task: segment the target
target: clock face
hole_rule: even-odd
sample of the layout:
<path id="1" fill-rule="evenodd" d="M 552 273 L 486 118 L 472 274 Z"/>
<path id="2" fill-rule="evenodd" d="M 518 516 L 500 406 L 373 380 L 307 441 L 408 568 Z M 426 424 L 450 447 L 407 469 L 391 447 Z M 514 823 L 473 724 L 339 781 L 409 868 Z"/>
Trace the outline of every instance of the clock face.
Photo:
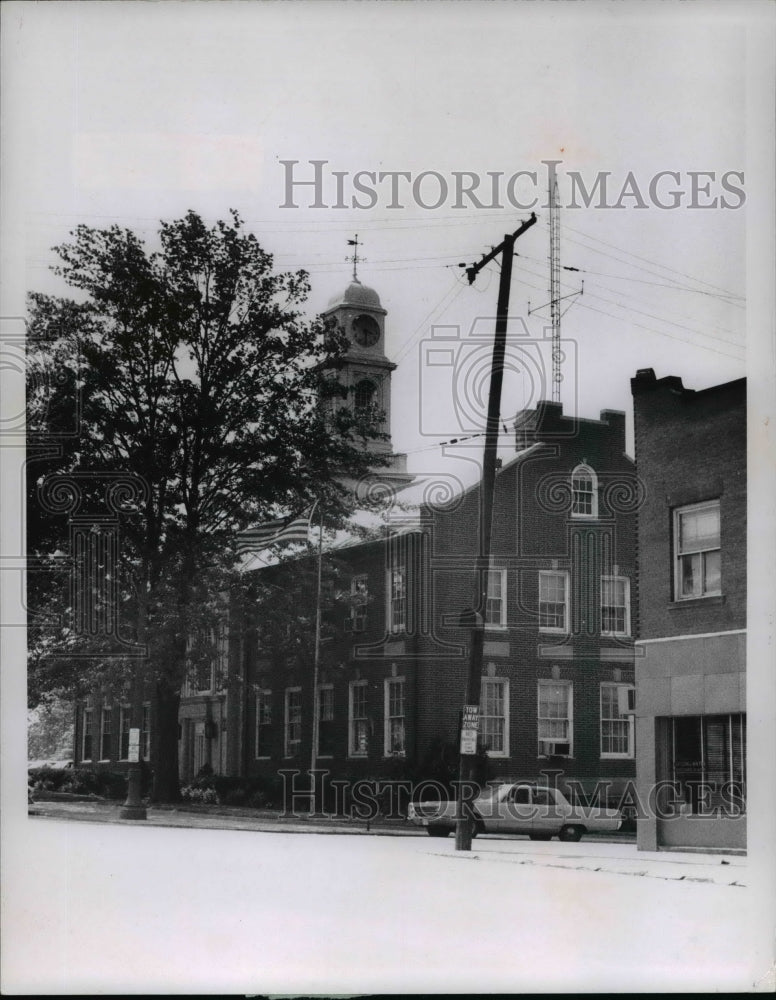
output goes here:
<path id="1" fill-rule="evenodd" d="M 355 341 L 360 345 L 366 347 L 370 347 L 377 343 L 380 335 L 379 325 L 373 317 L 366 315 L 360 315 L 355 318 L 353 322 L 353 332 Z"/>

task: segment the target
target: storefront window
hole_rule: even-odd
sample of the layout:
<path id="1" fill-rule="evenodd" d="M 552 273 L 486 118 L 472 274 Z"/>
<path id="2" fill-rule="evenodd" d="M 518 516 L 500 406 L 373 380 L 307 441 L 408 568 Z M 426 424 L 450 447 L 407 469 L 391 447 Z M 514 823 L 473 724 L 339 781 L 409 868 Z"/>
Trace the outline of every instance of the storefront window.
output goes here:
<path id="1" fill-rule="evenodd" d="M 677 784 L 685 808 L 693 815 L 708 812 L 734 815 L 745 810 L 745 774 L 746 736 L 745 715 L 741 714 L 677 717 L 670 720 L 669 774 L 665 775 Z"/>

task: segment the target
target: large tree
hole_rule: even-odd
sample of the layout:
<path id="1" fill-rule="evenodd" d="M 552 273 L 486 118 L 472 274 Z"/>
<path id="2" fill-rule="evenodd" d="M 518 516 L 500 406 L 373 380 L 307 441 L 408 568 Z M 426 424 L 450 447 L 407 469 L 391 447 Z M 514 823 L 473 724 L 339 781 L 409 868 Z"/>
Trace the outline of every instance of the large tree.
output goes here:
<path id="1" fill-rule="evenodd" d="M 307 321 L 301 312 L 309 290 L 306 272 L 275 273 L 272 260 L 236 214 L 211 226 L 191 211 L 182 219 L 161 225 L 155 250 L 128 229 L 77 227 L 67 244 L 55 248 L 62 262 L 55 270 L 75 292 L 74 297 L 30 297 L 28 407 L 31 443 L 28 470 L 28 554 L 40 569 L 54 570 L 53 552 L 69 557 L 70 572 L 41 574 L 30 590 L 32 700 L 49 690 L 78 694 L 98 684 L 105 690 L 154 689 L 156 726 L 153 758 L 155 799 L 168 800 L 177 797 L 177 729 L 179 697 L 193 634 L 206 632 L 223 613 L 223 596 L 233 581 L 235 532 L 281 512 L 298 513 L 315 499 L 324 501 L 329 519 L 344 515 L 353 497 L 344 483 L 362 475 L 375 461 L 363 447 L 373 433 L 350 405 L 333 402 L 344 395 L 337 376 L 348 344 L 339 328 L 320 318 Z"/>

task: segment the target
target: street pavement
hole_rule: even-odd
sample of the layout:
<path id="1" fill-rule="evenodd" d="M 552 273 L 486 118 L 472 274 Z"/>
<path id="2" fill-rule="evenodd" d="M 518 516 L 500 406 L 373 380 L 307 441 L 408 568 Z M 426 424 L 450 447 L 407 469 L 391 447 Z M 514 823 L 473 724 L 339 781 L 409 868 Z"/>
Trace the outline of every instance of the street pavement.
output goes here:
<path id="1" fill-rule="evenodd" d="M 435 839 L 394 822 L 394 837 L 362 823 L 342 833 L 331 820 L 307 821 L 149 809 L 147 821 L 119 821 L 115 804 L 40 802 L 18 820 L 4 846 L 2 989 L 6 994 L 211 993 L 318 995 L 375 993 L 741 991 L 761 990 L 767 968 L 757 934 L 761 888 L 744 857 L 689 853 L 640 854 L 633 843 L 587 839 L 575 844 L 480 836 L 470 852 L 456 852 L 453 838 Z"/>
<path id="2" fill-rule="evenodd" d="M 530 841 L 527 837 L 482 835 L 473 840 L 473 853 L 495 863 L 529 865 L 605 872 L 629 876 L 702 882 L 743 887 L 747 884 L 747 858 L 739 854 L 720 855 L 697 852 L 641 852 L 636 850 L 635 836 L 618 834 L 588 835 L 578 844 Z M 290 817 L 268 811 L 260 812 L 244 809 L 148 808 L 145 821 L 121 820 L 119 804 L 102 801 L 39 801 L 29 808 L 30 815 L 52 819 L 120 824 L 126 826 L 153 826 L 295 834 L 421 837 L 431 854 L 448 854 L 453 845 L 453 837 L 443 840 L 429 838 L 425 830 L 405 821 L 380 818 L 371 822 L 341 817 Z"/>

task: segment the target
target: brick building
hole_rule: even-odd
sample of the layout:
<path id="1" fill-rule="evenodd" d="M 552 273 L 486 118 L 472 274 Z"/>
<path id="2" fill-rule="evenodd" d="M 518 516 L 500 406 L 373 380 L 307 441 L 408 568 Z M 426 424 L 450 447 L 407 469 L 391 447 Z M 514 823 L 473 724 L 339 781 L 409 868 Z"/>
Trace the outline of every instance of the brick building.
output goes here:
<path id="1" fill-rule="evenodd" d="M 625 414 L 605 410 L 598 421 L 565 417 L 559 404 L 542 403 L 516 419 L 516 454 L 497 472 L 481 698 L 481 737 L 493 776 L 532 777 L 551 769 L 591 790 L 599 779 L 611 779 L 613 796 L 635 775 L 633 718 L 627 707 L 634 683 L 632 634 L 635 616 L 635 515 L 638 499 L 633 464 L 625 453 Z M 448 493 L 443 504 L 428 502 L 440 484 L 422 477 L 399 494 L 379 537 L 333 550 L 323 558 L 337 564 L 339 592 L 346 595 L 345 629 L 332 620 L 333 633 L 322 651 L 319 692 L 320 736 L 316 762 L 338 779 L 396 775 L 404 761 L 411 772 L 439 742 L 456 745 L 467 672 L 469 635 L 460 625 L 461 613 L 473 603 L 480 485 Z M 270 774 L 284 767 L 309 768 L 313 712 L 310 648 L 289 655 L 288 645 L 271 640 L 275 623 L 257 621 L 248 643 L 245 766 L 247 774 Z M 287 565 L 255 574 L 273 586 L 290 569 Z"/>
<path id="2" fill-rule="evenodd" d="M 745 803 L 746 717 L 745 712 L 746 568 L 746 383 L 743 379 L 699 391 L 687 390 L 679 377 L 656 378 L 653 369 L 639 371 L 632 382 L 637 470 L 646 492 L 638 527 L 639 597 L 637 656 L 637 784 L 640 800 L 653 806 L 638 824 L 638 846 L 646 850 L 672 846 L 743 848 L 746 842 Z M 654 787 L 661 782 L 674 782 L 677 793 L 668 788 L 655 799 Z"/>

